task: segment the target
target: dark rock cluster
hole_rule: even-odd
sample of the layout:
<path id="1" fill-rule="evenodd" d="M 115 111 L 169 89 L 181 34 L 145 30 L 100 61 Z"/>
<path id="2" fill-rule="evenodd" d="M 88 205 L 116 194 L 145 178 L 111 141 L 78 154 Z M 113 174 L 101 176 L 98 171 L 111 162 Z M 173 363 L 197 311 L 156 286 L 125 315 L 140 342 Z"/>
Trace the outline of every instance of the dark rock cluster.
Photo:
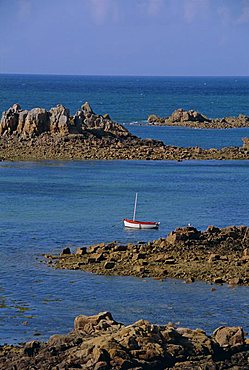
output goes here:
<path id="1" fill-rule="evenodd" d="M 241 114 L 237 117 L 228 117 L 211 119 L 202 114 L 198 112 L 193 110 L 188 110 L 178 109 L 169 116 L 167 117 L 160 117 L 153 114 L 148 117 L 148 122 L 154 125 L 177 126 L 184 126 L 198 128 L 204 128 L 221 129 L 232 128 L 249 127 L 249 117 L 245 115 Z"/>
<path id="2" fill-rule="evenodd" d="M 79 247 L 74 254 L 68 249 L 62 251 L 61 256 L 46 255 L 46 262 L 52 267 L 64 269 L 84 270 L 99 274 L 112 275 L 128 275 L 140 277 L 152 277 L 160 279 L 171 278 L 178 278 L 183 279 L 187 282 L 192 282 L 196 280 L 202 280 L 214 283 L 227 283 L 233 285 L 249 285 L 249 228 L 245 226 L 232 226 L 221 228 L 210 226 L 204 231 L 200 231 L 193 227 L 178 228 L 166 237 L 146 243 L 142 242 L 125 244 L 120 244 L 116 242 L 102 243 L 88 247 Z"/>
<path id="3" fill-rule="evenodd" d="M 131 325 L 126 326 L 115 321 L 109 312 L 104 312 L 94 316 L 79 316 L 75 318 L 74 330 L 67 335 L 54 335 L 46 342 L 32 341 L 19 346 L 0 346 L 0 370 L 19 370 L 75 369 L 98 370 L 123 370 L 128 369 L 141 370 L 194 369 L 248 369 L 249 347 L 248 342 L 241 327 L 220 327 L 210 336 L 200 329 L 177 328 L 173 323 L 161 326 L 152 324 L 145 320 L 140 320 Z"/>

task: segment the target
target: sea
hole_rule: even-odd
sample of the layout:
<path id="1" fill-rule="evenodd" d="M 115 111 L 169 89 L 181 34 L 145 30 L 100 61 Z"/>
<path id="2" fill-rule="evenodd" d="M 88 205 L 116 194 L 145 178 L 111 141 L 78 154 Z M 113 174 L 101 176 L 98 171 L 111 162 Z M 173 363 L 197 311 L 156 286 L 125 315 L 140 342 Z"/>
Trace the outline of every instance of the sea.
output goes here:
<path id="1" fill-rule="evenodd" d="M 46 340 L 54 333 L 66 333 L 72 330 L 74 317 L 78 315 L 93 315 L 102 311 L 111 311 L 115 320 L 128 324 L 142 318 L 158 324 L 173 322 L 180 326 L 205 329 L 209 334 L 217 327 L 223 325 L 242 325 L 248 332 L 249 287 L 216 285 L 198 281 L 188 285 L 183 280 L 169 279 L 162 281 L 146 278 L 100 276 L 80 271 L 55 270 L 44 263 L 43 253 L 59 253 L 65 247 L 75 248 L 101 242 L 117 241 L 122 243 L 153 240 L 167 235 L 171 230 L 189 223 L 203 231 L 207 226 L 248 225 L 249 184 L 249 161 L 120 161 L 70 161 L 0 162 L 0 345 L 5 343 L 14 344 L 35 339 Z M 48 109 L 57 104 L 64 104 L 72 114 L 87 100 L 95 112 L 100 114 L 109 113 L 113 120 L 123 124 L 137 136 L 159 139 L 170 145 L 211 147 L 240 146 L 242 137 L 249 136 L 249 129 L 210 130 L 168 127 L 149 127 L 144 124 L 149 114 L 168 115 L 177 108 L 194 109 L 211 117 L 235 116 L 241 113 L 249 115 L 249 77 L 136 77 L 0 75 L 0 111 L 4 111 L 17 102 L 24 108 L 43 107 Z M 160 230 L 125 230 L 122 223 L 123 217 L 132 217 L 135 192 L 138 192 L 137 218 L 161 221 Z"/>

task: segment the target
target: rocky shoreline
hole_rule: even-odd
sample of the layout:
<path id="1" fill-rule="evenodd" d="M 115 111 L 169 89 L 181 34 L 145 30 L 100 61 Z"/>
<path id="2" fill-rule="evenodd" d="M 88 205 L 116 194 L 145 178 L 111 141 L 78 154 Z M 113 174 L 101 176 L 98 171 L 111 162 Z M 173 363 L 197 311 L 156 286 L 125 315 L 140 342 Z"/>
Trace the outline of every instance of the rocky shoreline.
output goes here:
<path id="1" fill-rule="evenodd" d="M 46 342 L 33 341 L 17 346 L 0 346 L 0 370 L 14 369 L 53 370 L 60 369 L 119 370 L 132 369 L 136 370 L 199 369 L 248 369 L 249 349 L 249 340 L 245 338 L 245 333 L 241 327 L 220 327 L 215 330 L 212 335 L 207 335 L 204 330 L 178 327 L 171 323 L 161 326 L 152 324 L 144 319 L 127 326 L 115 321 L 109 312 L 104 312 L 94 316 L 79 316 L 75 318 L 73 331 L 67 335 L 54 335 Z"/>
<path id="2" fill-rule="evenodd" d="M 170 116 L 164 117 L 160 117 L 154 114 L 149 115 L 148 119 L 148 123 L 152 125 L 167 126 L 180 126 L 196 128 L 213 129 L 225 129 L 236 128 L 249 127 L 249 117 L 245 115 L 241 114 L 236 117 L 210 118 L 196 111 L 192 110 L 177 109 Z"/>
<path id="3" fill-rule="evenodd" d="M 157 279 L 176 278 L 191 282 L 198 280 L 221 284 L 226 283 L 232 285 L 249 285 L 249 228 L 245 226 L 232 226 L 221 228 L 210 226 L 204 232 L 190 226 L 183 228 L 178 228 L 167 236 L 147 243 L 143 242 L 124 244 L 114 242 L 106 244 L 102 243 L 88 247 L 79 247 L 73 254 L 69 248 L 65 248 L 60 255 L 45 255 L 45 262 L 50 266 L 57 269 L 67 269 L 88 271 L 96 274 L 132 276 L 141 277 L 152 277 Z"/>
<path id="4" fill-rule="evenodd" d="M 128 139 L 122 142 L 120 141 L 98 138 L 89 138 L 85 139 L 84 136 L 71 134 L 62 137 L 44 133 L 37 137 L 31 138 L 19 138 L 15 136 L 7 137 L 0 137 L 0 161 L 26 161 L 49 160 L 174 160 L 178 161 L 189 160 L 249 160 L 249 147 L 245 140 L 243 147 L 227 147 L 220 149 L 203 149 L 199 147 L 193 147 L 185 148 L 165 145 L 159 141 L 151 139 Z"/>
<path id="5" fill-rule="evenodd" d="M 161 141 L 150 139 L 141 139 L 132 134 L 121 125 L 111 120 L 108 114 L 102 116 L 94 113 L 89 104 L 85 103 L 72 117 L 69 110 L 60 105 L 47 111 L 41 108 L 35 108 L 29 111 L 23 110 L 17 103 L 3 113 L 0 125 L 0 160 L 7 161 L 60 160 L 174 160 L 235 160 L 249 160 L 249 140 L 245 138 L 241 147 L 227 147 L 220 149 L 204 149 L 197 147 L 184 148 L 166 145 Z"/>

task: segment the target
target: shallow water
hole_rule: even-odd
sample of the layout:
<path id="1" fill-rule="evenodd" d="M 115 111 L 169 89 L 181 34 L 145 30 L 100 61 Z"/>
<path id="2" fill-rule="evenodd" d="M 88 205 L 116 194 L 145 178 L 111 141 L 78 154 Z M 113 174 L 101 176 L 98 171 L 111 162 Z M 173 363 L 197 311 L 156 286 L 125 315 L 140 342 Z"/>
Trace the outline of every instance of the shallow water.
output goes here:
<path id="1" fill-rule="evenodd" d="M 249 161 L 201 161 L 178 162 L 162 161 L 157 162 L 143 161 L 83 161 L 79 162 L 4 162 L 0 163 L 0 322 L 0 343 L 11 343 L 38 338 L 46 339 L 55 332 L 64 333 L 72 328 L 74 317 L 79 314 L 93 314 L 105 310 L 111 311 L 116 320 L 128 323 L 143 318 L 162 324 L 169 321 L 178 322 L 181 326 L 202 327 L 209 332 L 219 325 L 242 325 L 248 330 L 249 287 L 230 288 L 226 286 L 217 286 L 213 292 L 209 284 L 199 282 L 189 285 L 177 280 L 160 281 L 125 277 L 104 277 L 78 271 L 55 271 L 40 262 L 42 253 L 58 252 L 65 246 L 75 247 L 102 241 L 106 242 L 116 240 L 124 242 L 157 239 L 175 228 L 190 223 L 203 230 L 210 224 L 220 226 L 248 224 L 248 202 Z M 158 231 L 125 231 L 121 220 L 132 215 L 134 196 L 136 190 L 139 194 L 137 217 L 144 219 L 160 220 L 161 226 Z"/>

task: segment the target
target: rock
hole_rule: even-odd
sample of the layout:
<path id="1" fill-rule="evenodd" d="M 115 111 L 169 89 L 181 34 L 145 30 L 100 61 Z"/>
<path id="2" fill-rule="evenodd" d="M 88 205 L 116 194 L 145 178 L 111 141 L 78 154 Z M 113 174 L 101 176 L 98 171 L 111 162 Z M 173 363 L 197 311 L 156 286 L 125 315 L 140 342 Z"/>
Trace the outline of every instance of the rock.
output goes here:
<path id="1" fill-rule="evenodd" d="M 215 341 L 222 347 L 228 347 L 241 346 L 245 344 L 244 332 L 242 328 L 240 327 L 223 327 L 223 326 L 216 329 L 213 334 Z"/>
<path id="2" fill-rule="evenodd" d="M 82 105 L 81 109 L 86 113 L 94 114 L 94 113 L 89 103 L 87 102 L 86 102 Z"/>
<path id="3" fill-rule="evenodd" d="M 105 254 L 104 253 L 100 251 L 100 252 L 92 254 L 91 257 L 92 258 L 93 258 L 96 263 L 97 261 L 97 263 L 102 261 L 106 259 L 105 256 Z"/>
<path id="4" fill-rule="evenodd" d="M 56 107 L 50 109 L 49 114 L 50 114 L 50 118 L 49 129 L 52 134 L 56 134 L 65 135 L 69 134 L 70 128 L 69 129 L 69 124 L 70 114 L 68 109 L 61 105 L 57 105 Z"/>
<path id="5" fill-rule="evenodd" d="M 132 257 L 136 260 L 144 259 L 146 257 L 145 253 L 137 253 L 139 254 L 134 254 L 134 257 Z"/>
<path id="6" fill-rule="evenodd" d="M 220 260 L 220 256 L 221 255 L 217 254 L 212 253 L 212 255 L 211 253 L 208 259 L 208 263 L 211 263 L 215 261 Z"/>
<path id="7" fill-rule="evenodd" d="M 66 255 L 70 255 L 71 253 L 71 251 L 69 247 L 67 247 L 63 249 L 60 255 L 62 256 Z"/>
<path id="8" fill-rule="evenodd" d="M 243 148 L 247 150 L 249 150 L 249 138 L 244 138 L 242 139 L 243 143 Z"/>
<path id="9" fill-rule="evenodd" d="M 160 118 L 156 115 L 152 114 L 148 116 L 148 122 L 151 123 L 157 122 L 159 119 Z"/>
<path id="10" fill-rule="evenodd" d="M 196 281 L 195 280 L 193 277 L 190 277 L 186 279 L 185 282 L 185 283 L 190 284 Z"/>
<path id="11" fill-rule="evenodd" d="M 211 225 L 209 226 L 208 227 L 206 231 L 208 233 L 213 234 L 221 232 L 219 231 L 221 230 L 217 227 Z"/>
<path id="12" fill-rule="evenodd" d="M 249 229 L 245 226 L 220 228 L 210 227 L 205 231 L 200 231 L 191 226 L 183 228 L 178 228 L 170 233 L 166 238 L 162 238 L 146 243 L 139 242 L 134 244 L 130 243 L 126 245 L 118 245 L 117 242 L 107 243 L 101 243 L 89 247 L 85 255 L 86 248 L 67 258 L 62 258 L 54 256 L 50 257 L 47 262 L 54 260 L 51 264 L 53 268 L 74 269 L 79 269 L 99 274 L 114 275 L 129 275 L 143 277 L 152 277 L 156 279 L 162 279 L 166 277 L 182 279 L 187 282 L 192 282 L 195 280 L 202 280 L 218 284 L 224 283 L 249 285 L 248 270 L 248 257 L 242 255 L 248 253 L 245 249 L 245 241 L 244 237 Z M 80 253 L 82 257 L 76 255 Z"/>
<path id="13" fill-rule="evenodd" d="M 182 336 L 178 339 L 178 343 L 184 348 L 185 348 L 185 351 L 191 355 L 197 355 L 195 356 L 213 354 L 214 352 L 214 345 L 212 339 L 208 337 L 204 330 L 198 329 L 194 330 L 186 328 L 179 328 L 175 330 L 178 331 L 176 332 Z"/>
<path id="14" fill-rule="evenodd" d="M 239 285 L 243 283 L 243 280 L 241 278 L 235 277 L 237 278 L 229 279 L 228 283 L 231 285 Z"/>
<path id="15" fill-rule="evenodd" d="M 24 129 L 25 122 L 28 114 L 28 110 L 23 110 L 19 111 L 18 121 L 17 132 L 20 134 L 22 134 Z"/>
<path id="16" fill-rule="evenodd" d="M 27 136 L 36 136 L 41 134 L 49 130 L 49 116 L 48 112 L 44 109 L 40 108 L 35 108 L 31 110 L 27 114 L 23 128 L 22 133 L 23 134 Z"/>
<path id="17" fill-rule="evenodd" d="M 172 115 L 167 118 L 173 122 L 182 122 L 191 121 L 204 122 L 208 122 L 209 120 L 207 117 L 196 111 L 192 110 L 186 111 L 182 109 L 178 109 L 172 113 Z"/>
<path id="18" fill-rule="evenodd" d="M 245 248 L 243 251 L 242 256 L 244 257 L 248 257 L 249 255 L 249 248 Z"/>
<path id="19" fill-rule="evenodd" d="M 228 128 L 249 127 L 249 117 L 245 115 L 241 114 L 237 117 L 227 117 L 211 119 L 202 114 L 198 112 L 193 110 L 188 110 L 178 109 L 169 116 L 167 117 L 159 117 L 153 114 L 148 117 L 149 124 L 163 125 L 172 126 L 186 126 L 200 128 L 221 129 Z M 244 149 L 248 149 L 248 142 L 246 137 L 244 140 Z"/>
<path id="20" fill-rule="evenodd" d="M 224 279 L 220 277 L 217 277 L 213 279 L 213 282 L 216 284 L 221 284 L 225 283 L 225 280 Z"/>
<path id="21" fill-rule="evenodd" d="M 17 130 L 19 114 L 19 112 L 21 109 L 20 105 L 19 104 L 15 104 L 11 107 L 7 110 L 8 111 L 3 112 L 0 124 L 0 135 L 7 134 L 11 134 Z"/>
<path id="22" fill-rule="evenodd" d="M 94 245 L 90 246 L 87 250 L 87 251 L 89 254 L 93 254 L 97 252 L 101 246 L 99 245 Z"/>
<path id="23" fill-rule="evenodd" d="M 164 263 L 167 264 L 175 264 L 175 262 L 176 262 L 174 258 L 167 258 L 169 259 L 165 259 Z"/>
<path id="24" fill-rule="evenodd" d="M 107 362 L 103 361 L 100 361 L 96 363 L 93 370 L 109 370 L 110 368 Z"/>
<path id="25" fill-rule="evenodd" d="M 24 347 L 24 353 L 28 355 L 30 357 L 34 356 L 38 351 L 38 350 L 40 347 L 40 343 L 37 341 L 30 341 L 32 342 L 27 342 Z"/>
<path id="26" fill-rule="evenodd" d="M 112 313 L 105 311 L 107 312 L 102 312 L 97 315 L 92 316 L 88 316 L 82 315 L 76 317 L 74 321 L 74 330 L 82 332 L 86 334 L 90 334 L 94 332 L 95 331 L 106 331 L 106 330 L 114 325 L 120 327 L 120 323 L 119 325 L 113 318 L 111 314 Z"/>
<path id="27" fill-rule="evenodd" d="M 0 126 L 0 139 L 1 153 L 0 160 L 76 160 L 107 159 L 175 160 L 179 161 L 191 159 L 249 159 L 249 152 L 246 148 L 236 147 L 217 149 L 202 149 L 197 147 L 183 148 L 165 145 L 162 141 L 150 139 L 140 139 L 132 134 L 123 126 L 111 120 L 108 116 L 95 114 L 87 102 L 73 117 L 69 116 L 69 111 L 60 104 L 49 112 L 41 108 L 35 108 L 30 111 L 22 110 L 19 105 L 15 105 L 3 114 Z M 159 124 L 180 125 L 189 125 L 193 127 L 214 127 L 225 125 L 235 125 L 236 118 L 226 119 L 223 123 L 219 121 L 202 122 L 194 121 L 185 121 L 178 123 L 161 119 Z M 239 120 L 242 128 L 244 122 L 249 126 L 249 120 L 241 116 Z M 190 111 L 194 120 L 196 115 Z"/>
<path id="28" fill-rule="evenodd" d="M 152 324 L 146 320 L 141 320 L 126 326 L 115 321 L 109 311 L 90 316 L 81 315 L 75 318 L 73 331 L 66 335 L 53 335 L 47 343 L 35 341 L 15 346 L 0 346 L 0 369 L 71 369 L 82 368 L 88 370 L 108 370 L 112 369 L 119 370 L 132 369 L 137 370 L 148 369 L 211 369 L 248 368 L 249 347 L 244 338 L 243 328 L 237 327 L 222 327 L 217 329 L 212 336 L 208 336 L 203 330 L 199 329 L 178 328 L 174 325 L 170 324 L 162 326 Z"/>
<path id="29" fill-rule="evenodd" d="M 111 261 L 109 261 L 105 263 L 104 266 L 105 269 L 113 269 L 115 266 L 115 262 Z"/>
<path id="30" fill-rule="evenodd" d="M 78 255 L 85 255 L 87 252 L 87 248 L 85 247 L 78 247 L 76 250 L 75 254 Z"/>
<path id="31" fill-rule="evenodd" d="M 171 244 L 174 244 L 178 242 L 183 242 L 189 239 L 194 240 L 194 239 L 198 239 L 200 235 L 200 233 L 196 228 L 192 227 L 187 227 L 183 228 L 178 228 L 174 231 L 173 231 L 167 236 L 166 241 Z"/>
<path id="32" fill-rule="evenodd" d="M 3 113 L 0 125 L 0 135 L 11 135 L 14 133 L 27 137 L 39 136 L 44 133 L 48 133 L 54 135 L 69 136 L 70 134 L 81 135 L 86 138 L 93 137 L 100 139 L 104 138 L 107 141 L 113 141 L 114 138 L 123 138 L 137 141 L 135 142 L 140 142 L 143 140 L 137 138 L 121 125 L 112 121 L 108 115 L 101 116 L 94 113 L 89 103 L 87 102 L 82 105 L 81 109 L 72 117 L 70 117 L 70 113 L 68 109 L 61 105 L 51 108 L 49 112 L 41 108 L 35 108 L 29 111 L 22 111 L 19 105 L 15 104 L 5 112 Z"/>

